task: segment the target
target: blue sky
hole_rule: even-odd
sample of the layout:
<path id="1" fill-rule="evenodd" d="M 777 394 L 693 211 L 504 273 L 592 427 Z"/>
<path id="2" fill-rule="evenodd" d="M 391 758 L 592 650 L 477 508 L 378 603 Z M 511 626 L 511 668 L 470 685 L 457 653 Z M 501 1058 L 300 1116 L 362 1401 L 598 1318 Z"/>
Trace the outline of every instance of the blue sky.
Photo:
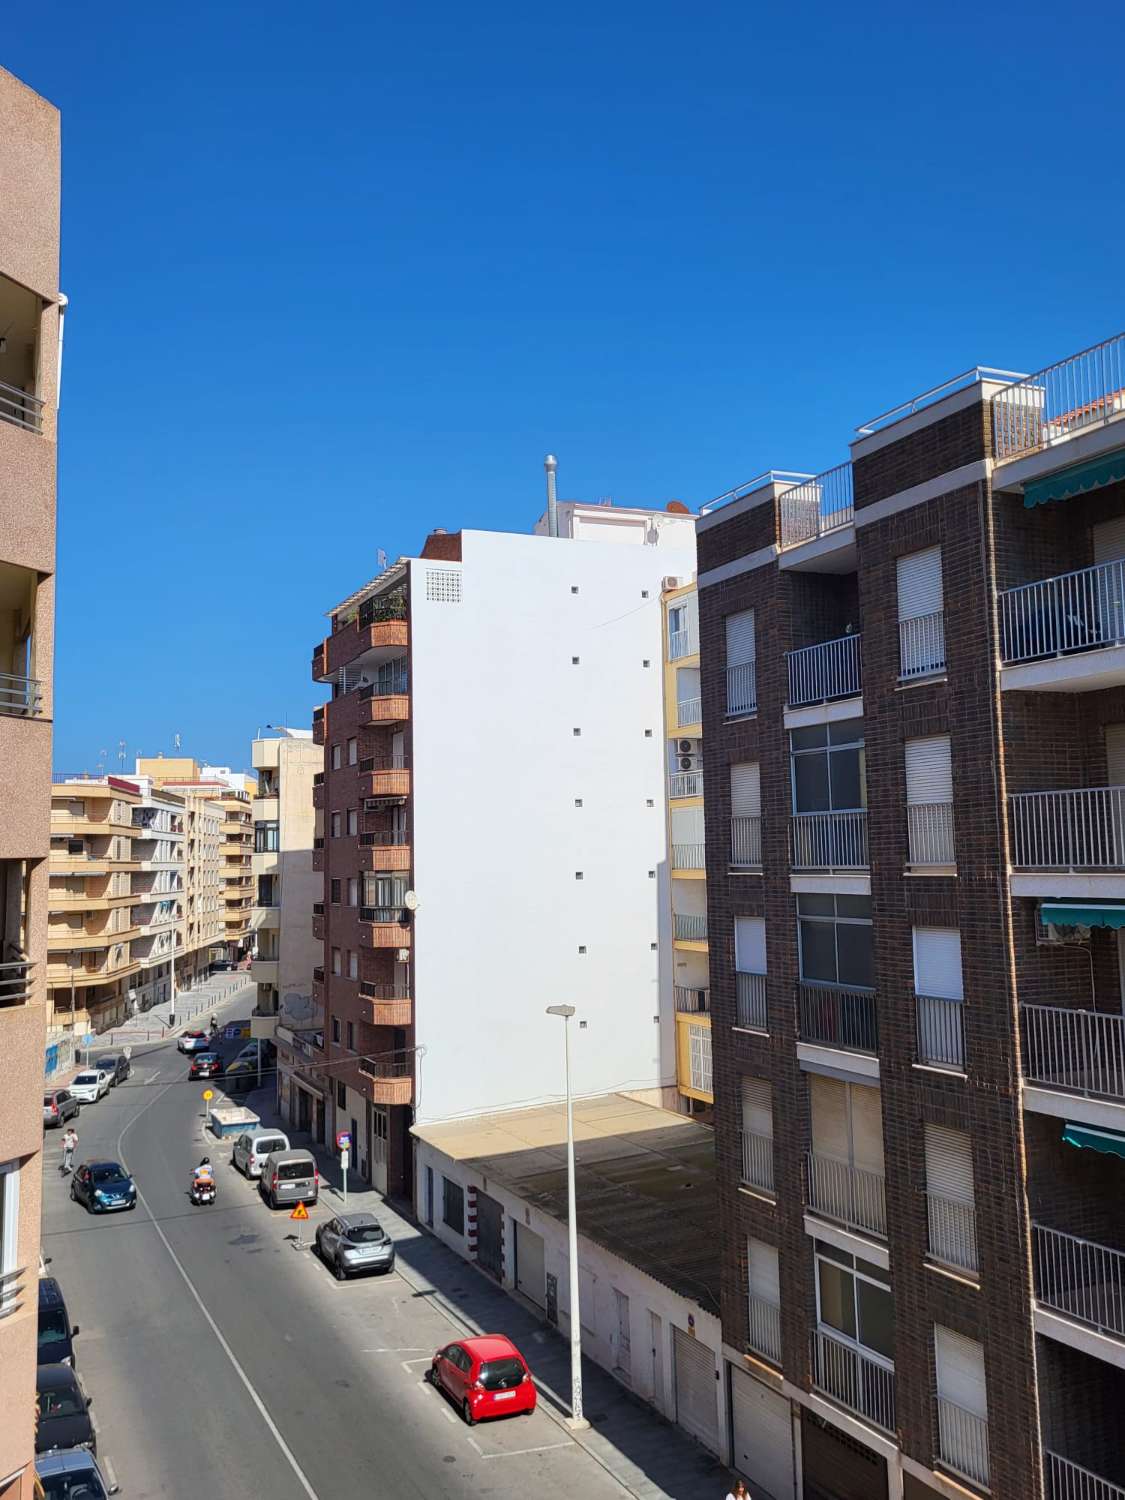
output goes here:
<path id="1" fill-rule="evenodd" d="M 558 452 L 563 495 L 698 504 L 767 467 L 819 470 L 843 460 L 855 424 L 976 362 L 1032 370 L 1121 329 L 1120 63 L 1125 17 L 1111 6 L 1084 20 L 1041 5 L 942 8 L 640 4 L 386 6 L 382 2 L 78 6 L 47 2 L 33 27 L 8 27 L 0 61 L 64 111 L 64 289 L 69 297 L 60 472 L 56 767 L 93 770 L 103 750 L 171 751 L 174 734 L 199 757 L 243 765 L 259 725 L 305 721 L 323 694 L 307 677 L 324 610 L 376 570 L 376 552 L 415 552 L 431 525 L 528 529 L 541 508 L 543 452 Z"/>

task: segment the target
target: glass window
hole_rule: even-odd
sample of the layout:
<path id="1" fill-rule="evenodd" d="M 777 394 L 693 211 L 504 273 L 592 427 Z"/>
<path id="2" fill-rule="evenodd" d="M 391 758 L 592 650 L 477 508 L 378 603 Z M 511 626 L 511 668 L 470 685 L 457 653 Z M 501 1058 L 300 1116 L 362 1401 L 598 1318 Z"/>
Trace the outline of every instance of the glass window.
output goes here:
<path id="1" fill-rule="evenodd" d="M 819 1264 L 820 1322 L 854 1339 L 857 1333 L 854 1300 L 854 1278 L 850 1272 L 831 1262 L 821 1260 Z"/>
<path id="2" fill-rule="evenodd" d="M 358 758 L 358 745 L 357 738 L 352 737 L 347 740 L 347 761 L 348 765 L 356 765 Z"/>
<path id="3" fill-rule="evenodd" d="M 330 882 L 330 900 L 332 904 L 340 904 L 341 896 L 341 881 L 333 878 Z"/>
<path id="4" fill-rule="evenodd" d="M 348 904 L 353 907 L 359 905 L 359 878 L 354 876 L 348 878 Z"/>
<path id="5" fill-rule="evenodd" d="M 818 1240 L 815 1245 L 817 1271 L 818 1314 L 820 1325 L 832 1328 L 867 1349 L 889 1360 L 894 1358 L 894 1331 L 893 1302 L 886 1271 L 870 1262 L 856 1258 Z"/>
<path id="6" fill-rule="evenodd" d="M 341 836 L 341 814 L 338 810 L 331 813 L 331 836 L 335 838 Z"/>
<path id="7" fill-rule="evenodd" d="M 339 743 L 332 745 L 331 752 L 331 769 L 336 770 L 341 769 L 341 747 Z"/>
<path id="8" fill-rule="evenodd" d="M 889 1359 L 894 1357 L 894 1325 L 892 1296 L 888 1289 L 858 1277 L 855 1282 L 860 1343 Z"/>
<path id="9" fill-rule="evenodd" d="M 799 894 L 797 900 L 801 979 L 866 989 L 874 988 L 873 932 L 870 914 L 871 903 L 869 897 Z"/>
<path id="10" fill-rule="evenodd" d="M 353 808 L 347 810 L 347 831 L 348 835 L 353 836 L 358 833 L 358 810 Z"/>
<path id="11" fill-rule="evenodd" d="M 255 824 L 255 852 L 276 852 L 279 847 L 279 825 L 275 822 L 265 822 Z"/>
<path id="12" fill-rule="evenodd" d="M 794 812 L 842 811 L 866 808 L 865 759 L 862 718 L 790 731 L 790 739 Z"/>
<path id="13" fill-rule="evenodd" d="M 443 1222 L 458 1234 L 464 1235 L 464 1194 L 461 1185 L 443 1176 Z"/>

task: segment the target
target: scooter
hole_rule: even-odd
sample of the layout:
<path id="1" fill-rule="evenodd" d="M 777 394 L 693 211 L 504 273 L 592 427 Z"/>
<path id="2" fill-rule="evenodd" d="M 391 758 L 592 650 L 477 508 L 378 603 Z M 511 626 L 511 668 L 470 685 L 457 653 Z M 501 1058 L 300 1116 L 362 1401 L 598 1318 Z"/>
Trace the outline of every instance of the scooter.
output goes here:
<path id="1" fill-rule="evenodd" d="M 212 1205 L 216 1200 L 216 1186 L 213 1181 L 206 1179 L 197 1179 L 192 1182 L 189 1195 L 191 1203 L 195 1206 Z"/>

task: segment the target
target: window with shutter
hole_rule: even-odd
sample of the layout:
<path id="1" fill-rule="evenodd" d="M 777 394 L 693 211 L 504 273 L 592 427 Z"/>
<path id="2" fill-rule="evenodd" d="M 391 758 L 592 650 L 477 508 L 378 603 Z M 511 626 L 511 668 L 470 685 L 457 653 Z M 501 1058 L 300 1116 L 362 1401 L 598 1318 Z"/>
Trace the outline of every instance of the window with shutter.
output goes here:
<path id="1" fill-rule="evenodd" d="M 747 610 L 725 617 L 727 708 L 728 715 L 750 714 L 756 711 L 755 611 Z"/>
<path id="2" fill-rule="evenodd" d="M 772 1306 L 780 1306 L 779 1269 L 778 1251 L 775 1247 L 752 1237 L 748 1241 L 748 1278 L 750 1295 Z"/>
<path id="3" fill-rule="evenodd" d="M 764 919 L 756 918 L 735 917 L 735 968 L 740 973 L 767 974 Z"/>
<path id="4" fill-rule="evenodd" d="M 673 845 L 702 845 L 705 839 L 704 818 L 704 811 L 702 807 L 674 808 L 671 814 L 671 831 Z"/>
<path id="5" fill-rule="evenodd" d="M 849 1099 L 853 1163 L 862 1170 L 882 1175 L 884 1171 L 884 1158 L 880 1092 L 878 1088 L 847 1084 Z"/>
<path id="6" fill-rule="evenodd" d="M 760 768 L 758 763 L 739 763 L 730 766 L 731 798 L 731 812 L 733 817 L 759 818 L 761 814 L 760 779 Z"/>
<path id="7" fill-rule="evenodd" d="M 916 994 L 960 1001 L 963 997 L 960 933 L 958 929 L 920 928 L 913 928 L 915 990 Z"/>
<path id="8" fill-rule="evenodd" d="M 970 1138 L 966 1132 L 926 1123 L 924 1129 L 929 1252 L 936 1260 L 974 1272 L 979 1266 L 976 1238 L 973 1170 Z"/>
<path id="9" fill-rule="evenodd" d="M 904 748 L 908 805 L 930 804 L 951 802 L 953 797 L 951 765 L 951 745 L 949 736 L 933 736 L 906 741 Z"/>
<path id="10" fill-rule="evenodd" d="M 1094 560 L 1096 565 L 1125 560 L 1125 514 L 1094 526 L 1093 531 Z"/>
<path id="11" fill-rule="evenodd" d="M 772 1139 L 772 1089 L 768 1080 L 744 1076 L 741 1081 L 742 1127 L 746 1131 Z"/>
<path id="12" fill-rule="evenodd" d="M 982 1418 L 987 1417 L 987 1401 L 983 1351 L 981 1344 L 953 1330 L 935 1324 L 934 1328 L 937 1389 L 939 1397 L 952 1402 L 964 1410 Z"/>
<path id="13" fill-rule="evenodd" d="M 728 668 L 746 664 L 754 661 L 756 657 L 755 640 L 755 611 L 751 609 L 726 616 L 725 623 L 727 664 Z"/>
<path id="14" fill-rule="evenodd" d="M 898 612 L 900 625 L 900 672 L 905 679 L 943 670 L 945 664 L 942 563 L 940 547 L 932 547 L 897 559 Z"/>
<path id="15" fill-rule="evenodd" d="M 1107 766 L 1107 786 L 1125 786 L 1125 724 L 1112 724 L 1105 727 L 1105 739 Z"/>
<path id="16" fill-rule="evenodd" d="M 848 1122 L 847 1085 L 841 1081 L 813 1074 L 809 1078 L 812 1132 L 812 1148 L 814 1153 L 844 1162 L 848 1161 L 850 1153 Z"/>

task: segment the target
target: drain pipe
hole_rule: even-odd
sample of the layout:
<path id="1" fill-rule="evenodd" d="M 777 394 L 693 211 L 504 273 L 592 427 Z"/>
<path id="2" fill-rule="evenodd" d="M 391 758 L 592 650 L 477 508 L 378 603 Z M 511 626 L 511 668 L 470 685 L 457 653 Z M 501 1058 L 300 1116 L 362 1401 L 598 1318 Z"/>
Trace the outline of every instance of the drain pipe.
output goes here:
<path id="1" fill-rule="evenodd" d="M 544 468 L 546 472 L 547 506 L 547 523 L 548 535 L 552 537 L 559 537 L 558 522 L 556 480 L 556 475 L 558 464 L 557 456 L 548 453 L 544 460 Z"/>

